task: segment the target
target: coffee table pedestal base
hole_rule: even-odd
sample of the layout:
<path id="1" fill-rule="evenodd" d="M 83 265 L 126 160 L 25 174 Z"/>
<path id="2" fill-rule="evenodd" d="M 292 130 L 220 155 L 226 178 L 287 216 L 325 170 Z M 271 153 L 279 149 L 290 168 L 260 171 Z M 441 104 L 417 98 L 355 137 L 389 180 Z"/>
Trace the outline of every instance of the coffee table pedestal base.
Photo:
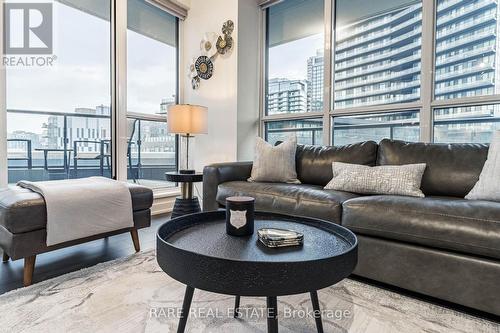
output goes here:
<path id="1" fill-rule="evenodd" d="M 201 211 L 199 202 L 197 197 L 189 198 L 187 198 L 177 197 L 174 204 L 173 210 L 170 218 L 174 218 L 189 214 L 197 213 Z"/>

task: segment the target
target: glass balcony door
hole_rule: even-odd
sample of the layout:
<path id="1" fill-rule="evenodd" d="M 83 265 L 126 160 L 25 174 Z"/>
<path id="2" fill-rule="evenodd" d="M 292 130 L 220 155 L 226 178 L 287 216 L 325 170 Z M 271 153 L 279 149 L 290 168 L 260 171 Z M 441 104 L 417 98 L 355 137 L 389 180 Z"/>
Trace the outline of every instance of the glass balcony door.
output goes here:
<path id="1" fill-rule="evenodd" d="M 153 5 L 142 0 L 128 0 L 127 47 L 127 175 L 129 181 L 157 189 L 162 189 L 176 185 L 165 181 L 165 172 L 177 170 L 177 136 L 167 133 L 166 114 L 168 106 L 177 102 L 177 18 Z"/>
<path id="2" fill-rule="evenodd" d="M 31 180 L 49 180 L 98 176 L 112 177 L 111 146 L 111 31 L 111 0 L 103 0 L 82 3 L 71 1 L 52 1 L 53 45 L 52 66 L 48 64 L 28 67 L 19 65 L 6 67 L 6 85 L 8 182 L 14 183 L 22 179 Z M 22 25 L 22 17 L 10 15 L 11 20 L 18 20 Z"/>

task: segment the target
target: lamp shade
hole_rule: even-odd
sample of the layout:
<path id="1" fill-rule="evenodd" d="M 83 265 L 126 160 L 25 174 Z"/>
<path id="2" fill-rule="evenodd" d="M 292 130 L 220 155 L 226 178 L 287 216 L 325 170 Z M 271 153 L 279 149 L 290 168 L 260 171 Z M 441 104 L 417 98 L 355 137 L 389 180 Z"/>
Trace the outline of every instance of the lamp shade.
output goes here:
<path id="1" fill-rule="evenodd" d="M 167 129 L 169 133 L 182 134 L 207 134 L 208 130 L 207 117 L 208 109 L 202 106 L 186 104 L 170 105 L 167 111 Z"/>

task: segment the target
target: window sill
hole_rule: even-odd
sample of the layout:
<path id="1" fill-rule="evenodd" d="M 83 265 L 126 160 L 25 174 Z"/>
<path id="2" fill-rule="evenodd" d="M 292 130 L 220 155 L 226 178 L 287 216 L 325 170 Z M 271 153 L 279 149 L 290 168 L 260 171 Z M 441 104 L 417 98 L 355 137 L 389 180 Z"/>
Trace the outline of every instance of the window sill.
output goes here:
<path id="1" fill-rule="evenodd" d="M 170 188 L 166 188 L 158 189 L 153 190 L 153 192 L 154 200 L 158 199 L 169 198 L 175 197 L 180 195 L 181 194 L 180 187 L 174 187 Z"/>

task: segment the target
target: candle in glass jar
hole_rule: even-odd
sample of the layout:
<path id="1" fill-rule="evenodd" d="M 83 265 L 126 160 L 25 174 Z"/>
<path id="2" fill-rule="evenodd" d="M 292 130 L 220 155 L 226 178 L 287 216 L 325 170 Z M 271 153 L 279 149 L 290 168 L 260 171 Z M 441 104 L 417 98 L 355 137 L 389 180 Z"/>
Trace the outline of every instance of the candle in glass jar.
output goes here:
<path id="1" fill-rule="evenodd" d="M 226 198 L 226 233 L 233 236 L 244 236 L 253 234 L 254 230 L 254 208 L 255 200 L 253 197 L 239 196 L 235 196 Z"/>

